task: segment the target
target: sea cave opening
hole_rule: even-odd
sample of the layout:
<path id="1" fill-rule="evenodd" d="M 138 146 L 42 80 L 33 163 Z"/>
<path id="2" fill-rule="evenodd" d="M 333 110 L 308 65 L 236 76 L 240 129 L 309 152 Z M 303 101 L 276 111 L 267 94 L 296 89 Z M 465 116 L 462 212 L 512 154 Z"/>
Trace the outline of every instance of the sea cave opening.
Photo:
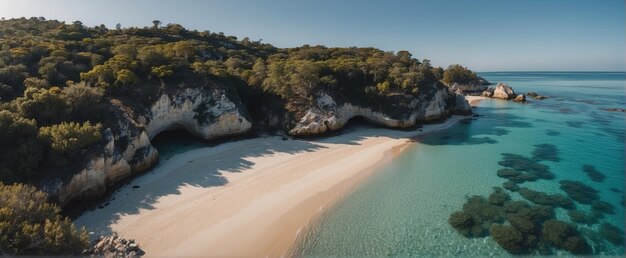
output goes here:
<path id="1" fill-rule="evenodd" d="M 353 116 L 355 117 L 350 118 L 346 124 L 344 128 L 344 129 L 349 131 L 353 130 L 362 129 L 376 128 L 380 126 L 374 124 L 366 119 L 365 117 L 359 116 Z"/>
<path id="2" fill-rule="evenodd" d="M 178 154 L 191 150 L 208 146 L 207 142 L 201 138 L 197 136 L 192 134 L 183 128 L 182 127 L 161 132 L 154 137 L 151 141 L 152 146 L 158 150 L 160 160 L 167 160 L 172 156 Z"/>

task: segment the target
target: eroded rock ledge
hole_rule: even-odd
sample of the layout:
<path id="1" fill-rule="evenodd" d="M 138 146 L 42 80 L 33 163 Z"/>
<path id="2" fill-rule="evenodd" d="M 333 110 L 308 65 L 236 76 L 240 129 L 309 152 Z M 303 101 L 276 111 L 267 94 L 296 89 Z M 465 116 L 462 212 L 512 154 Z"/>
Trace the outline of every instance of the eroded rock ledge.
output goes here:
<path id="1" fill-rule="evenodd" d="M 436 90 L 431 94 L 425 94 L 415 98 L 408 96 L 408 111 L 395 115 L 373 110 L 371 107 L 366 107 L 354 105 L 350 103 L 345 103 L 339 104 L 332 97 L 325 93 L 321 93 L 317 96 L 315 105 L 308 109 L 306 113 L 289 132 L 291 135 L 302 136 L 307 136 L 319 134 L 339 129 L 345 126 L 351 118 L 357 117 L 361 117 L 373 124 L 391 128 L 407 128 L 413 126 L 417 123 L 426 122 L 443 119 L 447 117 L 451 114 L 461 114 L 466 115 L 471 114 L 471 107 L 463 95 L 453 93 L 448 87 L 438 86 L 433 86 Z"/>

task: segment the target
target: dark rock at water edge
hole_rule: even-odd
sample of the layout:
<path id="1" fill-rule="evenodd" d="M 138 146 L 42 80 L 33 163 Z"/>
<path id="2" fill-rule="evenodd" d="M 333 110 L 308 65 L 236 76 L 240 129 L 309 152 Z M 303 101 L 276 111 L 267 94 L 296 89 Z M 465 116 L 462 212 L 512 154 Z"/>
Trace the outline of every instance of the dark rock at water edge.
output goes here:
<path id="1" fill-rule="evenodd" d="M 92 242 L 92 248 L 83 253 L 85 255 L 91 255 L 109 257 L 137 257 L 141 256 L 146 253 L 140 249 L 137 243 L 133 240 L 129 240 L 122 238 L 116 234 L 112 234 L 114 235 L 104 236 L 97 239 Z"/>
<path id="2" fill-rule="evenodd" d="M 526 102 L 526 98 L 525 95 L 520 94 L 516 96 L 513 100 L 513 101 L 517 102 L 522 103 Z"/>
<path id="3" fill-rule="evenodd" d="M 538 94 L 535 92 L 529 92 L 525 95 L 527 95 L 535 99 L 541 100 L 544 99 L 548 98 L 547 96 L 543 96 Z"/>

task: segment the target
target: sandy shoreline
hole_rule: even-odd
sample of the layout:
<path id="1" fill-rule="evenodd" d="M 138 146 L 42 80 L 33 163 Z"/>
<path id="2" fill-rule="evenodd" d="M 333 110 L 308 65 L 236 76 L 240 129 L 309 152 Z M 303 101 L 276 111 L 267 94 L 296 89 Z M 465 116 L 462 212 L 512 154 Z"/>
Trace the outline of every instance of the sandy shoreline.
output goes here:
<path id="1" fill-rule="evenodd" d="M 378 165 L 388 161 L 410 143 L 412 138 L 449 127 L 465 117 L 454 116 L 441 124 L 425 125 L 421 131 L 402 131 L 377 128 L 359 128 L 340 135 L 319 140 L 282 140 L 278 137 L 267 137 L 237 141 L 195 150 L 180 154 L 160 163 L 154 170 L 136 179 L 130 184 L 121 188 L 106 207 L 85 213 L 75 221 L 97 235 L 115 232 L 128 239 L 135 239 L 148 256 L 281 256 L 289 249 L 296 239 L 298 231 L 310 222 L 322 208 L 330 205 L 367 177 Z"/>
<path id="2" fill-rule="evenodd" d="M 465 99 L 471 104 L 469 105 L 473 107 L 477 106 L 480 102 L 480 101 L 484 100 L 489 99 L 489 98 L 481 96 L 465 96 Z"/>

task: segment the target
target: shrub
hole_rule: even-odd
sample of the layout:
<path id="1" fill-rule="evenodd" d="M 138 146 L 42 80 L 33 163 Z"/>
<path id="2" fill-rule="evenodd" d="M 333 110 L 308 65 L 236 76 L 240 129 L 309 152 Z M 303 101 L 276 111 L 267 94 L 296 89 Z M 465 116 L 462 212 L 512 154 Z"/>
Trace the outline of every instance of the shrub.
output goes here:
<path id="1" fill-rule="evenodd" d="M 443 73 L 443 82 L 449 85 L 456 83 L 463 84 L 477 83 L 479 80 L 478 76 L 473 72 L 465 67 L 460 65 L 456 64 L 454 65 L 450 65 Z"/>
<path id="2" fill-rule="evenodd" d="M 77 230 L 70 220 L 59 215 L 60 209 L 55 205 L 48 203 L 46 195 L 33 187 L 21 184 L 7 185 L 0 183 L 0 248 L 3 253 L 13 255 L 60 255 L 79 254 L 89 245 L 87 232 L 83 229 Z"/>
<path id="3" fill-rule="evenodd" d="M 34 120 L 21 117 L 4 109 L 0 114 L 0 181 L 7 182 L 23 182 L 33 176 L 36 169 L 42 156 L 42 147 L 37 135 L 37 128 Z"/>
<path id="4" fill-rule="evenodd" d="M 88 122 L 81 124 L 73 122 L 68 123 L 64 122 L 63 123 L 55 125 L 39 128 L 39 134 L 42 139 L 49 144 L 52 149 L 58 153 L 72 155 L 78 151 L 85 148 L 101 139 L 101 131 L 102 127 L 101 124 L 97 124 L 93 125 Z"/>

